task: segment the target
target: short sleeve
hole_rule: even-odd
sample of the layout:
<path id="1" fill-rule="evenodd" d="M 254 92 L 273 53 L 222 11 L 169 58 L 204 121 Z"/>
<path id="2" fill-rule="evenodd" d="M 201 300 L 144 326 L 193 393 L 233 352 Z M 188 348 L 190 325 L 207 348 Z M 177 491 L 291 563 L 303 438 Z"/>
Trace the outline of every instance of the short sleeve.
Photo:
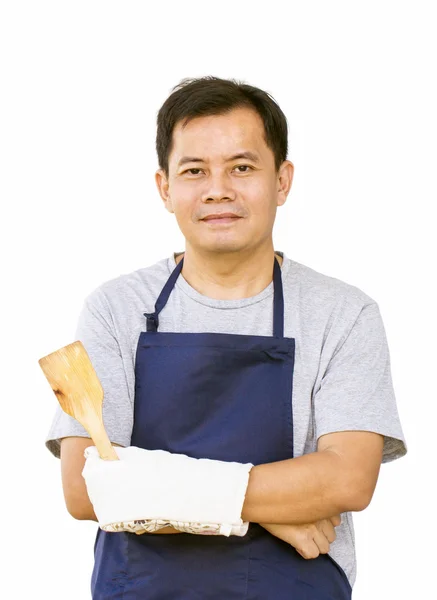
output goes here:
<path id="1" fill-rule="evenodd" d="M 87 297 L 83 305 L 76 328 L 75 339 L 82 342 L 89 356 L 103 389 L 104 394 L 103 403 L 103 422 L 110 441 L 125 447 L 130 444 L 133 421 L 133 404 L 130 398 L 125 369 L 119 345 L 115 334 L 109 305 L 99 287 Z M 45 442 L 46 446 L 55 457 L 60 458 L 60 440 L 65 437 L 75 436 L 84 437 L 90 437 L 88 433 L 78 421 L 64 412 L 58 404 Z"/>
<path id="2" fill-rule="evenodd" d="M 389 350 L 385 331 L 378 304 L 374 302 L 363 307 L 343 342 L 334 352 L 321 379 L 319 388 L 314 397 L 314 416 L 317 439 L 324 434 L 341 431 L 359 430 L 376 432 L 384 436 L 383 464 L 406 455 L 407 448 L 400 420 L 392 381 Z"/>

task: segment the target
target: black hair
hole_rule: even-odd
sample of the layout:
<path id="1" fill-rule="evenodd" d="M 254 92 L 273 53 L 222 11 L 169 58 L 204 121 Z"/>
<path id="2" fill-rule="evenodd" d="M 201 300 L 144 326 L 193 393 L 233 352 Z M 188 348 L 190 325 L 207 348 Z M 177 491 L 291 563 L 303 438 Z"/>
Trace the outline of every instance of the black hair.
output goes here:
<path id="1" fill-rule="evenodd" d="M 169 158 L 172 148 L 172 136 L 175 125 L 182 120 L 184 126 L 195 117 L 225 114 L 236 108 L 245 107 L 254 109 L 262 119 L 264 126 L 264 138 L 267 146 L 273 151 L 276 173 L 287 156 L 288 148 L 288 131 L 286 117 L 274 99 L 268 92 L 234 79 L 224 79 L 213 76 L 206 76 L 198 78 L 186 78 L 172 88 L 172 92 L 158 111 L 157 122 L 156 148 L 159 166 L 168 178 L 169 174 Z"/>

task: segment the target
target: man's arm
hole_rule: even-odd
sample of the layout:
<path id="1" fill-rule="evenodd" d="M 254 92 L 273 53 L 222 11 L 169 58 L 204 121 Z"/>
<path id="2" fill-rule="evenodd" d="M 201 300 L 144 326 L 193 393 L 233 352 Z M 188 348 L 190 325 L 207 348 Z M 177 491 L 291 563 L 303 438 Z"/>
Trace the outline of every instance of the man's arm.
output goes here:
<path id="1" fill-rule="evenodd" d="M 242 514 L 242 520 L 260 523 L 306 524 L 315 522 L 343 512 L 362 510 L 369 504 L 375 488 L 382 458 L 383 437 L 371 432 L 356 431 L 327 434 L 320 437 L 317 452 L 288 460 L 254 466 L 251 471 Z M 83 453 L 86 447 L 93 444 L 89 438 L 71 437 L 62 439 L 61 448 L 62 482 L 68 511 L 76 519 L 98 521 L 87 493 L 85 482 L 81 474 L 85 460 Z M 169 533 L 174 532 L 173 528 L 168 528 Z"/>
<path id="2" fill-rule="evenodd" d="M 68 512 L 76 519 L 98 521 L 92 504 L 89 498 L 84 478 L 81 474 L 83 470 L 85 462 L 84 449 L 95 444 L 90 438 L 74 436 L 63 438 L 61 442 L 61 471 L 64 496 Z M 155 534 L 165 534 L 182 533 L 169 526 L 152 533 Z M 122 447 L 118 444 L 112 443 L 113 446 Z"/>
<path id="3" fill-rule="evenodd" d="M 98 520 L 94 512 L 93 506 L 88 496 L 85 481 L 81 474 L 85 463 L 84 449 L 95 444 L 90 438 L 72 436 L 61 439 L 60 457 L 61 461 L 61 472 L 64 497 L 67 509 L 71 516 L 79 520 L 92 520 L 97 522 Z M 117 443 L 112 445 L 119 446 Z"/>
<path id="4" fill-rule="evenodd" d="M 317 452 L 286 460 L 254 466 L 251 470 L 242 515 L 243 520 L 257 523 L 296 524 L 312 523 L 348 511 L 362 511 L 369 505 L 375 489 L 382 460 L 383 444 L 383 436 L 372 432 L 364 431 L 344 431 L 324 435 L 319 438 Z"/>

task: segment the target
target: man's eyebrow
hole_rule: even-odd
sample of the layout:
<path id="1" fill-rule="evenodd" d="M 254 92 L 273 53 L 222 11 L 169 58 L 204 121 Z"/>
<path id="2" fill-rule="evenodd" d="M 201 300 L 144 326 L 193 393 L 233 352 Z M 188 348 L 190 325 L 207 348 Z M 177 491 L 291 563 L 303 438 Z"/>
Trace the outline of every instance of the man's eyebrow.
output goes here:
<path id="1" fill-rule="evenodd" d="M 250 151 L 244 151 L 246 152 L 241 152 L 234 155 L 228 158 L 225 162 L 230 162 L 239 159 L 243 158 L 244 159 L 248 159 L 255 163 L 259 163 L 259 157 L 254 153 Z M 178 167 L 179 167 L 187 163 L 206 162 L 202 158 L 187 156 L 183 156 L 178 163 Z"/>

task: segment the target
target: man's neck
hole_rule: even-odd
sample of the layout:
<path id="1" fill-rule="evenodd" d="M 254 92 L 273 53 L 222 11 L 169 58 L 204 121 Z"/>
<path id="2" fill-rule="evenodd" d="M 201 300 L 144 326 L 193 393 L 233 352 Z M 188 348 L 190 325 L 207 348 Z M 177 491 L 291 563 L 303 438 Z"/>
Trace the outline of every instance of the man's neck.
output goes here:
<path id="1" fill-rule="evenodd" d="M 181 274 L 188 283 L 197 291 L 203 295 L 216 299 L 238 299 L 251 297 L 257 295 L 271 283 L 273 275 L 274 256 L 278 259 L 280 266 L 282 266 L 282 257 L 274 253 L 273 248 L 252 253 L 245 256 L 235 253 L 226 257 L 222 255 L 208 256 L 199 255 L 188 248 L 184 253 L 174 257 L 177 265 L 184 256 L 184 264 Z"/>

